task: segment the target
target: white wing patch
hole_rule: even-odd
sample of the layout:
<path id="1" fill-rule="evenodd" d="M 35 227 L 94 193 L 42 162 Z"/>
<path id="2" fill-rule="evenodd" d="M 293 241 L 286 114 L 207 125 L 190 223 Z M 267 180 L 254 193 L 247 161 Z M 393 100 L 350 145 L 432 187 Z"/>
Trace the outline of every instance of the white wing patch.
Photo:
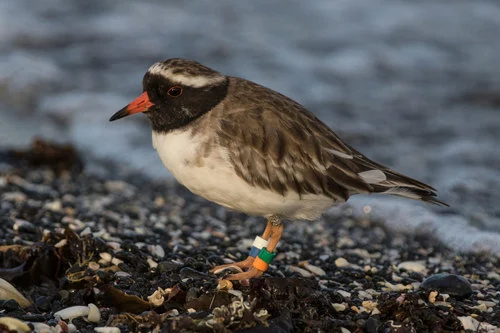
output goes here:
<path id="1" fill-rule="evenodd" d="M 196 76 L 190 76 L 183 74 L 174 74 L 171 68 L 167 68 L 163 63 L 159 62 L 152 65 L 148 70 L 149 73 L 162 76 L 171 81 L 179 83 L 179 84 L 191 87 L 196 88 L 212 85 L 223 82 L 225 80 L 224 76 L 219 74 L 208 76 L 204 76 L 200 75 Z"/>
<path id="2" fill-rule="evenodd" d="M 387 178 L 385 174 L 385 173 L 380 170 L 376 169 L 372 169 L 374 170 L 370 170 L 358 173 L 358 174 L 366 183 L 371 184 L 376 184 L 385 181 Z"/>
<path id="3" fill-rule="evenodd" d="M 326 150 L 335 155 L 342 158 L 349 159 L 353 159 L 353 156 L 349 154 L 344 153 L 334 149 L 326 149 Z"/>

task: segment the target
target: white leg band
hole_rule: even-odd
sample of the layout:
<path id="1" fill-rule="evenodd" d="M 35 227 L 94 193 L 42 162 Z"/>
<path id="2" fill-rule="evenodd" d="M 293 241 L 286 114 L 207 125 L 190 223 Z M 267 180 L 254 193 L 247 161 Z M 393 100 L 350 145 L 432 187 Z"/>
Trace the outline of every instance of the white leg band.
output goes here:
<path id="1" fill-rule="evenodd" d="M 257 236 L 254 241 L 253 244 L 253 246 L 259 249 L 261 249 L 267 246 L 268 245 L 268 241 L 259 236 Z"/>

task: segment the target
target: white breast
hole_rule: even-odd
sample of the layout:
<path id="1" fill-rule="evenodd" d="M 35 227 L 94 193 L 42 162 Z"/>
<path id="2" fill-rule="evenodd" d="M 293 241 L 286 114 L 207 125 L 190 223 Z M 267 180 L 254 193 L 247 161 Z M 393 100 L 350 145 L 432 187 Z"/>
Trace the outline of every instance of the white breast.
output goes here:
<path id="1" fill-rule="evenodd" d="M 236 175 L 224 149 L 220 147 L 214 147 L 207 157 L 203 157 L 204 139 L 201 134 L 193 136 L 189 130 L 176 130 L 165 134 L 153 132 L 153 145 L 165 166 L 178 181 L 194 193 L 223 206 L 252 215 L 269 216 L 275 214 L 279 214 L 285 217 L 299 219 L 317 219 L 322 212 L 334 204 L 333 199 L 320 195 L 306 195 L 301 198 L 295 193 L 288 193 L 285 197 L 270 190 L 251 186 L 242 179 Z"/>

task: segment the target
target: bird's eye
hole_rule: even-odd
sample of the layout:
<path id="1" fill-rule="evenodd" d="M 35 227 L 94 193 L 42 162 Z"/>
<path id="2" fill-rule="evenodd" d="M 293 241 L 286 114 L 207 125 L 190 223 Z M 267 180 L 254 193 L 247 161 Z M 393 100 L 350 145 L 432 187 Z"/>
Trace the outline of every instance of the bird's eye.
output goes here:
<path id="1" fill-rule="evenodd" d="M 172 86 L 168 91 L 168 95 L 172 97 L 177 97 L 181 95 L 183 91 L 181 86 Z"/>

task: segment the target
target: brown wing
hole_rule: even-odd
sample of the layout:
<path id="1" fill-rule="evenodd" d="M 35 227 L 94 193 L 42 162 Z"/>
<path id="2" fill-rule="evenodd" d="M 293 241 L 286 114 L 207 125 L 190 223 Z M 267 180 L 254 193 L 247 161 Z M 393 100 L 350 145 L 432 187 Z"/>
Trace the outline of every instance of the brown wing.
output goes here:
<path id="1" fill-rule="evenodd" d="M 299 104 L 283 95 L 249 81 L 237 78 L 231 78 L 229 93 L 220 118 L 218 132 L 221 145 L 226 147 L 237 174 L 248 183 L 264 188 L 273 190 L 284 195 L 290 191 L 296 191 L 299 195 L 312 194 L 322 194 L 335 200 L 346 201 L 350 194 L 375 192 L 393 194 L 437 204 L 447 205 L 434 198 L 436 194 L 434 189 L 428 185 L 398 173 L 367 158 L 346 144 L 327 126 L 315 116 Z"/>
<path id="2" fill-rule="evenodd" d="M 228 153 L 238 175 L 250 184 L 273 190 L 284 195 L 289 191 L 296 191 L 299 195 L 310 194 L 322 194 L 337 200 L 347 200 L 350 193 L 364 193 L 372 191 L 372 187 L 358 175 L 352 149 L 345 144 L 323 123 L 311 113 L 297 103 L 282 95 L 250 82 L 238 79 L 233 79 L 229 95 L 231 99 L 225 103 L 226 109 L 219 122 L 219 135 L 221 144 L 228 148 Z"/>

